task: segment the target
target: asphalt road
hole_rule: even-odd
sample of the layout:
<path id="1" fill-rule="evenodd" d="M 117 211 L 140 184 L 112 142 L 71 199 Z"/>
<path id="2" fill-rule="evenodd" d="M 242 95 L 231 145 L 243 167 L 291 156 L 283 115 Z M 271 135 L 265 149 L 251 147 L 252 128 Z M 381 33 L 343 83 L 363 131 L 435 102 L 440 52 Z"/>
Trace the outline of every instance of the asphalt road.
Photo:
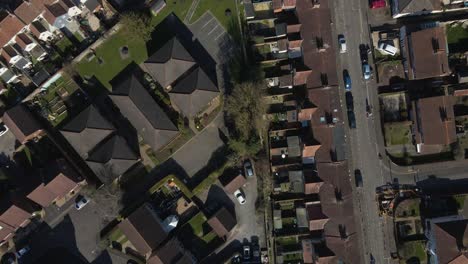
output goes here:
<path id="1" fill-rule="evenodd" d="M 354 169 L 360 169 L 363 177 L 363 187 L 355 191 L 355 215 L 360 217 L 360 224 L 362 229 L 360 234 L 365 263 L 370 263 L 370 253 L 374 257 L 377 263 L 390 263 L 390 252 L 394 251 L 394 240 L 392 233 L 391 223 L 378 216 L 377 205 L 375 201 L 375 188 L 391 180 L 390 175 L 390 170 L 386 170 L 382 167 L 383 162 L 377 157 L 380 150 L 379 146 L 383 146 L 383 141 L 378 123 L 379 115 L 377 92 L 377 87 L 374 79 L 366 81 L 362 78 L 361 62 L 359 50 L 359 44 L 370 44 L 369 29 L 367 19 L 368 2 L 364 0 L 352 0 L 348 1 L 334 1 L 334 12 L 335 30 L 334 35 L 336 40 L 338 34 L 343 34 L 347 42 L 347 53 L 338 54 L 338 73 L 340 77 L 340 87 L 344 87 L 341 75 L 342 70 L 347 69 L 352 80 L 352 92 L 354 99 L 354 109 L 357 129 L 348 130 L 348 145 L 350 149 L 350 174 L 354 182 Z M 366 118 L 366 97 L 373 108 L 373 116 Z M 344 102 L 344 89 L 342 88 L 341 96 L 342 106 L 346 107 Z"/>

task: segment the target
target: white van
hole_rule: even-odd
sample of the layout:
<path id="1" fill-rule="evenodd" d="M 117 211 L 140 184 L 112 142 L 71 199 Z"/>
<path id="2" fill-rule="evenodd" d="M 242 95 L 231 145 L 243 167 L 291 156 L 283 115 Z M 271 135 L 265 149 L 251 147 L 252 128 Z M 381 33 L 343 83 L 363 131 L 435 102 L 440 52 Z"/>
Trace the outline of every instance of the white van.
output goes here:
<path id="1" fill-rule="evenodd" d="M 394 56 L 396 54 L 397 50 L 397 48 L 391 45 L 384 42 L 380 42 L 379 46 L 379 50 L 384 53 L 389 55 Z"/>

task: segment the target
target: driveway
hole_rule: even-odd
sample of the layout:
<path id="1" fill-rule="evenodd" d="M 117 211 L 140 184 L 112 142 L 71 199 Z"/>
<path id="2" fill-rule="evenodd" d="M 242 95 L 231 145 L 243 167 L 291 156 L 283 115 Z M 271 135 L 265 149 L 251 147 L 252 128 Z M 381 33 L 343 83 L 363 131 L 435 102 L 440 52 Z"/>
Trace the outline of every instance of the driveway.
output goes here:
<path id="1" fill-rule="evenodd" d="M 194 35 L 200 42 L 204 48 L 208 51 L 215 61 L 219 64 L 224 64 L 230 56 L 226 55 L 232 54 L 232 50 L 234 46 L 233 40 L 232 39 L 227 31 L 211 13 L 212 12 L 206 12 L 203 16 L 199 18 L 196 22 L 188 26 Z"/>
<path id="2" fill-rule="evenodd" d="M 224 131 L 224 121 L 222 111 L 204 130 L 195 136 L 175 153 L 172 157 L 185 171 L 188 177 L 192 177 L 200 170 L 207 165 L 211 157 L 211 154 L 224 145 L 221 135 L 220 129 Z"/>

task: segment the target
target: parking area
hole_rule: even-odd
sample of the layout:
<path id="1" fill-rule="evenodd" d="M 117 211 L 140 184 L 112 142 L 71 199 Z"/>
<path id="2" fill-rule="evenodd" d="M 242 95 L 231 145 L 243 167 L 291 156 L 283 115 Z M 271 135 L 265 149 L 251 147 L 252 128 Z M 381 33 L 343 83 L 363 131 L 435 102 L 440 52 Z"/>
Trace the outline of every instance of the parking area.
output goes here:
<path id="1" fill-rule="evenodd" d="M 191 177 L 195 175 L 199 171 L 208 163 L 211 157 L 212 153 L 224 145 L 224 143 L 221 137 L 221 130 L 224 130 L 224 122 L 222 113 L 220 113 L 202 132 L 195 136 L 186 144 L 175 153 L 172 158 L 183 168 L 188 176 Z"/>
<path id="2" fill-rule="evenodd" d="M 198 21 L 188 26 L 194 35 L 200 42 L 218 64 L 224 64 L 232 53 L 232 51 L 234 44 L 232 39 L 226 30 L 219 22 L 210 12 L 206 12 Z"/>

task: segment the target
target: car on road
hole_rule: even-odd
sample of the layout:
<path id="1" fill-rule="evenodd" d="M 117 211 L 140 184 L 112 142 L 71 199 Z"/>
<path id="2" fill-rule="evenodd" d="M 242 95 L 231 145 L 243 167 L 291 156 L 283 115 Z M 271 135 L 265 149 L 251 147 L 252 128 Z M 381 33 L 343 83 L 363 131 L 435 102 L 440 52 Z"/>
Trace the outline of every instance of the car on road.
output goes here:
<path id="1" fill-rule="evenodd" d="M 359 169 L 355 169 L 354 173 L 355 179 L 355 184 L 357 188 L 359 188 L 363 187 L 363 181 L 361 171 Z"/>
<path id="2" fill-rule="evenodd" d="M 255 172 L 254 169 L 253 164 L 250 159 L 247 159 L 244 163 L 244 167 L 245 175 L 248 177 L 253 177 L 255 176 Z"/>
<path id="3" fill-rule="evenodd" d="M 244 245 L 243 248 L 243 256 L 244 260 L 249 260 L 250 258 L 251 250 L 249 245 Z"/>
<path id="4" fill-rule="evenodd" d="M 347 91 L 351 91 L 351 87 L 352 83 L 351 84 L 351 79 L 347 70 L 343 70 L 343 79 L 345 86 L 345 90 Z"/>
<path id="5" fill-rule="evenodd" d="M 239 203 L 240 204 L 242 205 L 246 203 L 245 195 L 242 193 L 240 189 L 239 189 L 234 192 L 234 195 Z"/>
<path id="6" fill-rule="evenodd" d="M 7 126 L 3 123 L 0 123 L 0 136 L 2 136 L 8 132 L 9 130 Z"/>
<path id="7" fill-rule="evenodd" d="M 370 67 L 368 63 L 363 63 L 362 68 L 363 72 L 363 76 L 365 80 L 369 80 L 371 77 L 371 71 Z"/>
<path id="8" fill-rule="evenodd" d="M 346 53 L 347 49 L 346 42 L 344 35 L 340 34 L 339 36 L 338 34 L 338 41 L 340 49 L 340 53 Z"/>
<path id="9" fill-rule="evenodd" d="M 354 106 L 353 97 L 351 92 L 346 92 L 345 95 L 347 110 L 350 111 L 354 111 Z"/>
<path id="10" fill-rule="evenodd" d="M 348 111 L 348 120 L 349 126 L 351 129 L 355 129 L 356 127 L 356 122 L 355 115 L 353 111 Z"/>
<path id="11" fill-rule="evenodd" d="M 17 258 L 18 259 L 19 259 L 25 255 L 30 251 L 30 248 L 27 244 L 26 246 L 18 250 L 15 254 Z"/>
<path id="12" fill-rule="evenodd" d="M 78 210 L 80 210 L 89 203 L 89 199 L 87 199 L 87 198 L 83 196 L 79 196 L 76 201 L 75 204 L 75 208 Z"/>

